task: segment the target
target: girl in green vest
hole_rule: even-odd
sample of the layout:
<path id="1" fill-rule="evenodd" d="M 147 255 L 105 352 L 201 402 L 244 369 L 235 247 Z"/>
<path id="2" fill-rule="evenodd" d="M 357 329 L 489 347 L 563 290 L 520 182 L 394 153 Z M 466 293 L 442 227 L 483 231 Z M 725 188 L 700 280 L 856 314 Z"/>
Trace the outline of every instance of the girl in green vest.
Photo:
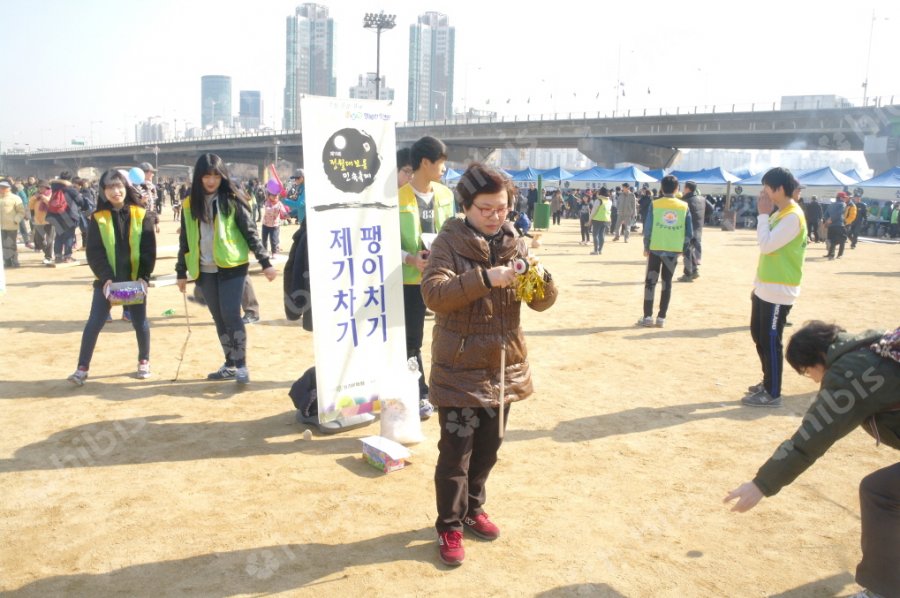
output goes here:
<path id="1" fill-rule="evenodd" d="M 131 322 L 136 334 L 138 345 L 137 378 L 150 378 L 149 354 L 150 350 L 149 322 L 146 317 L 147 282 L 154 269 L 156 256 L 155 234 L 152 221 L 145 217 L 145 210 L 140 205 L 140 194 L 118 170 L 108 170 L 101 176 L 98 209 L 91 215 L 85 249 L 87 261 L 96 278 L 93 284 L 93 296 L 90 314 L 83 332 L 77 370 L 67 379 L 78 386 L 83 385 L 87 378 L 91 360 L 99 334 L 107 321 L 111 306 L 108 297 L 110 285 L 114 282 L 141 281 L 145 298 L 142 303 L 130 305 Z"/>
<path id="2" fill-rule="evenodd" d="M 263 269 L 263 273 L 270 282 L 278 276 L 259 237 L 248 199 L 242 190 L 231 182 L 225 164 L 219 156 L 212 154 L 203 154 L 194 167 L 191 195 L 183 201 L 179 250 L 176 268 L 178 289 L 184 294 L 188 275 L 200 286 L 214 321 L 225 359 L 222 367 L 206 376 L 210 380 L 234 380 L 239 384 L 249 384 L 249 375 L 246 363 L 247 343 L 245 325 L 241 318 L 241 297 L 249 267 L 249 253 L 251 249 Z"/>

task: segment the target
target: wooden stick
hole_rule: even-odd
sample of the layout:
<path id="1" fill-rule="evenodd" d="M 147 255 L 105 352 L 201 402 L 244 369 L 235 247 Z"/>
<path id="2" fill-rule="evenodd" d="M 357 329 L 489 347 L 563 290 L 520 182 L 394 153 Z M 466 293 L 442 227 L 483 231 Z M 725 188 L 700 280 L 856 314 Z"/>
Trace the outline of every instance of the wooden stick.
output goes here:
<path id="1" fill-rule="evenodd" d="M 182 365 L 188 342 L 191 335 L 191 330 L 186 292 L 182 292 L 183 296 L 185 315 L 187 326 L 187 334 L 181 352 L 181 354 L 173 382 L 177 381 L 181 366 Z"/>
<path id="2" fill-rule="evenodd" d="M 505 344 L 501 345 L 500 366 L 500 389 L 499 412 L 499 438 L 504 438 L 504 419 L 505 397 L 505 369 L 506 351 Z"/>

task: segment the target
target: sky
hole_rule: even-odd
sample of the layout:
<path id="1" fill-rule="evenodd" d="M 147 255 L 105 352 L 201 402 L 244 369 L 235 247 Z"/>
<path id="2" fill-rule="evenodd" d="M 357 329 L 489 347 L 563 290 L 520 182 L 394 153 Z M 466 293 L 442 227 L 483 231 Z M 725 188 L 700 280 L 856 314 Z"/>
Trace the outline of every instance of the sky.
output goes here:
<path id="1" fill-rule="evenodd" d="M 749 109 L 751 103 L 770 106 L 783 95 L 836 94 L 861 104 L 871 34 L 871 59 L 868 67 L 869 97 L 900 95 L 900 70 L 892 63 L 900 33 L 900 6 L 895 2 L 729 2 L 596 2 L 561 0 L 534 5 L 464 0 L 342 2 L 323 3 L 335 20 L 335 56 L 338 97 L 347 97 L 361 74 L 375 70 L 375 33 L 362 27 L 365 12 L 397 14 L 397 28 L 382 33 L 381 72 L 394 91 L 397 120 L 406 120 L 409 26 L 425 11 L 444 12 L 456 28 L 455 109 L 484 108 L 507 116 L 573 112 L 610 113 L 618 106 L 620 113 L 714 105 Z M 5 25 L 0 64 L 6 82 L 0 95 L 0 149 L 60 147 L 76 139 L 95 144 L 134 142 L 134 124 L 157 115 L 179 129 L 200 123 L 200 76 L 210 74 L 231 75 L 235 116 L 239 90 L 261 90 L 265 125 L 281 129 L 285 75 L 285 19 L 300 2 L 276 0 L 202 2 L 187 0 L 0 0 Z"/>

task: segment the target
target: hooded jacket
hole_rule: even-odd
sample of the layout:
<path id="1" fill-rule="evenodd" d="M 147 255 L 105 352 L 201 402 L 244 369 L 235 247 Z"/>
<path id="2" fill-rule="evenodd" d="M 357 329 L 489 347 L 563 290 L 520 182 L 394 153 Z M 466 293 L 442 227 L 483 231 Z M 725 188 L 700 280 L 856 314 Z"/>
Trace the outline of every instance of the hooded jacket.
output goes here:
<path id="1" fill-rule="evenodd" d="M 839 334 L 837 340 L 829 347 L 826 357 L 826 372 L 815 400 L 805 414 L 801 425 L 791 439 L 784 442 L 775 453 L 759 470 L 753 481 L 765 496 L 772 496 L 795 480 L 836 442 L 860 425 L 871 435 L 890 447 L 900 450 L 900 382 L 900 363 L 879 355 L 870 349 L 870 345 L 881 338 L 882 333 L 869 331 L 859 335 Z"/>
<path id="2" fill-rule="evenodd" d="M 71 230 L 77 227 L 80 220 L 81 213 L 79 207 L 81 200 L 80 192 L 74 187 L 70 181 L 63 179 L 54 179 L 50 181 L 51 194 L 59 189 L 63 189 L 66 196 L 67 208 L 65 212 L 58 214 L 48 212 L 46 218 L 48 223 L 52 224 L 56 232 L 60 233 Z"/>
<path id="3" fill-rule="evenodd" d="M 527 248 L 524 240 L 516 235 L 511 223 L 505 222 L 497 235 L 489 240 L 475 231 L 462 219 L 449 219 L 433 242 L 427 265 L 423 273 L 422 292 L 426 306 L 435 312 L 433 335 L 429 398 L 437 407 L 498 407 L 501 345 L 506 345 L 505 378 L 505 402 L 523 400 L 531 395 L 533 390 L 524 336 L 520 324 L 521 301 L 517 300 L 513 288 L 492 288 L 487 285 L 485 271 L 493 266 L 508 264 L 517 257 L 527 257 Z M 528 306 L 537 311 L 544 311 L 554 304 L 558 291 L 549 273 L 545 273 L 544 298 L 534 299 Z"/>

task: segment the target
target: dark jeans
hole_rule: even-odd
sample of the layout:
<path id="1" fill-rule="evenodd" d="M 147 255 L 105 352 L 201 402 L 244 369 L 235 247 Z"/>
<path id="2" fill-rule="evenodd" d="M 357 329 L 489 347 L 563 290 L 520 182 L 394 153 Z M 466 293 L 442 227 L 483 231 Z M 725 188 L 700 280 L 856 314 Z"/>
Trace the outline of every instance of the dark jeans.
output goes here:
<path id="1" fill-rule="evenodd" d="M 561 224 L 562 210 L 559 210 L 552 213 L 552 223 L 556 225 L 557 225 Z"/>
<path id="2" fill-rule="evenodd" d="M 598 253 L 602 253 L 602 250 L 608 222 L 602 221 L 592 220 L 592 227 L 594 246 L 594 251 Z"/>
<path id="3" fill-rule="evenodd" d="M 686 245 L 684 256 L 684 267 L 683 271 L 685 275 L 690 276 L 697 274 L 699 264 L 702 254 L 701 238 L 691 238 Z"/>
<path id="4" fill-rule="evenodd" d="M 663 280 L 659 310 L 657 318 L 666 318 L 671 297 L 672 281 L 678 260 L 677 256 L 673 257 L 663 257 L 651 252 L 649 255 L 645 278 L 645 294 L 643 312 L 644 317 L 652 317 L 656 285 L 661 275 Z"/>
<path id="5" fill-rule="evenodd" d="M 230 275 L 223 276 L 221 272 L 211 274 L 202 272 L 196 282 L 200 287 L 215 324 L 218 337 L 223 349 L 225 360 L 225 365 L 229 367 L 244 367 L 246 363 L 247 340 L 245 326 L 241 318 L 241 302 L 246 275 Z"/>
<path id="6" fill-rule="evenodd" d="M 851 243 L 851 249 L 855 248 L 858 242 L 860 230 L 863 228 L 863 224 L 861 222 L 857 224 L 856 220 L 851 227 L 849 236 Z"/>
<path id="7" fill-rule="evenodd" d="M 34 225 L 35 247 L 41 249 L 44 255 L 44 258 L 49 260 L 53 258 L 53 250 L 55 235 L 53 226 L 50 224 Z"/>
<path id="8" fill-rule="evenodd" d="M 421 292 L 421 285 L 403 284 L 404 300 L 404 310 L 406 334 L 407 359 L 415 357 L 422 375 L 419 379 L 419 386 L 420 396 L 428 393 L 428 389 L 421 354 L 421 347 L 423 342 L 425 313 L 426 307 Z"/>
<path id="9" fill-rule="evenodd" d="M 80 368 L 89 369 L 91 361 L 100 332 L 106 323 L 112 307 L 103 294 L 102 287 L 94 288 L 90 314 L 83 332 L 78 362 Z M 146 316 L 146 299 L 144 303 L 127 306 L 131 316 L 131 322 L 136 334 L 138 346 L 138 360 L 149 360 L 150 348 L 150 339 L 149 322 Z"/>
<path id="10" fill-rule="evenodd" d="M 54 254 L 57 261 L 60 261 L 65 258 L 70 258 L 72 255 L 75 238 L 75 231 L 77 227 L 73 227 L 62 231 L 57 230 L 54 240 Z"/>
<path id="11" fill-rule="evenodd" d="M 0 233 L 0 238 L 2 238 L 2 246 L 3 260 L 5 265 L 14 265 L 18 266 L 17 240 L 18 234 L 18 230 L 2 230 Z"/>
<path id="12" fill-rule="evenodd" d="M 773 398 L 781 397 L 781 389 L 783 369 L 783 349 L 782 340 L 785 323 L 792 306 L 786 305 L 772 304 L 761 299 L 754 293 L 752 299 L 752 310 L 750 326 L 751 335 L 756 347 L 763 371 L 763 381 L 765 389 Z"/>
<path id="13" fill-rule="evenodd" d="M 861 532 L 862 558 L 856 570 L 856 581 L 863 587 L 884 597 L 897 596 L 900 589 L 900 567 L 897 562 L 900 557 L 900 463 L 870 473 L 860 482 Z"/>
<path id="14" fill-rule="evenodd" d="M 581 231 L 581 242 L 590 242 L 591 238 L 591 227 L 590 222 L 586 223 L 580 221 Z"/>
<path id="15" fill-rule="evenodd" d="M 828 235 L 829 247 L 827 257 L 834 257 L 835 251 L 835 247 L 839 246 L 838 257 L 843 256 L 847 236 L 845 227 L 842 224 L 837 226 L 830 226 L 828 229 Z"/>
<path id="16" fill-rule="evenodd" d="M 503 440 L 499 437 L 499 418 L 496 410 L 481 408 L 439 407 L 438 412 L 441 435 L 438 445 L 439 453 L 435 470 L 435 486 L 438 517 L 435 525 L 439 533 L 452 530 L 463 531 L 463 517 L 479 515 L 486 500 L 486 481 L 497 460 L 497 454 Z M 506 404 L 503 421 L 507 423 L 510 406 Z"/>
<path id="17" fill-rule="evenodd" d="M 277 226 L 273 227 L 262 225 L 262 241 L 263 247 L 269 247 L 268 240 L 271 239 L 271 254 L 274 255 L 279 245 L 279 239 L 280 227 Z"/>
<path id="18" fill-rule="evenodd" d="M 812 241 L 817 243 L 820 242 L 819 233 L 818 231 L 819 227 L 819 220 L 807 220 L 808 234 L 808 238 Z"/>

